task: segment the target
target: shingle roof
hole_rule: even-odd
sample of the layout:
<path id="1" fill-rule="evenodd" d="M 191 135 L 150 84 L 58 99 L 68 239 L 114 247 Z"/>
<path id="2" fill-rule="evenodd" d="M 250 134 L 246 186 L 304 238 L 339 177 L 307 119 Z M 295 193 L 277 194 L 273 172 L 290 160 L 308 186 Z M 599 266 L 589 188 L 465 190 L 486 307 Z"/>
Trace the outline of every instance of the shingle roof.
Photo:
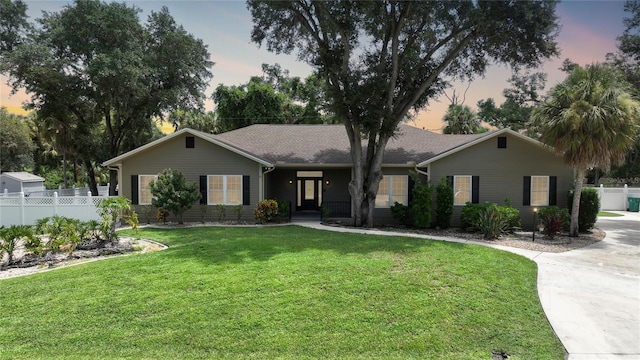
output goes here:
<path id="1" fill-rule="evenodd" d="M 346 131 L 343 125 L 288 125 L 258 124 L 216 135 L 207 135 L 273 163 L 298 164 L 351 164 L 350 147 Z M 487 135 L 444 135 L 431 132 L 407 125 L 401 124 L 398 135 L 389 141 L 385 153 L 383 164 L 406 164 L 410 162 L 418 163 L 472 141 Z"/>

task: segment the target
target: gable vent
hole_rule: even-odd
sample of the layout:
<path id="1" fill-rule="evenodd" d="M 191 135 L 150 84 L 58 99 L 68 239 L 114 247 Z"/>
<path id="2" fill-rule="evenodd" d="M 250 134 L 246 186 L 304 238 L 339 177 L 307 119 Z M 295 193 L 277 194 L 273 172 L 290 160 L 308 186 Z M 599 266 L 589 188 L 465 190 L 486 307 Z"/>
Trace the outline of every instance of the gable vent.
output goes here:
<path id="1" fill-rule="evenodd" d="M 194 148 L 195 146 L 195 138 L 192 136 L 187 136 L 186 139 L 186 148 Z"/>
<path id="2" fill-rule="evenodd" d="M 497 140 L 497 147 L 501 149 L 503 148 L 507 148 L 507 138 L 505 137 L 498 137 Z"/>

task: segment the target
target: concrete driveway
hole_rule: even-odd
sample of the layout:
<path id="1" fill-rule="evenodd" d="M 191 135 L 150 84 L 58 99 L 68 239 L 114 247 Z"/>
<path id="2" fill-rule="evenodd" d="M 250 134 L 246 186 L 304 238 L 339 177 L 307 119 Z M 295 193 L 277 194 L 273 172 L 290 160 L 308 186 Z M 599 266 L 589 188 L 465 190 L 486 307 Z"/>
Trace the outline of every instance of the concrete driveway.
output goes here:
<path id="1" fill-rule="evenodd" d="M 559 254 L 543 253 L 535 256 L 534 260 L 538 265 L 538 291 L 543 308 L 553 328 L 569 353 L 568 360 L 608 360 L 619 359 L 623 360 L 640 359 L 640 213 L 620 212 L 624 217 L 600 217 L 596 226 L 606 231 L 607 235 L 603 241 L 583 248 Z"/>

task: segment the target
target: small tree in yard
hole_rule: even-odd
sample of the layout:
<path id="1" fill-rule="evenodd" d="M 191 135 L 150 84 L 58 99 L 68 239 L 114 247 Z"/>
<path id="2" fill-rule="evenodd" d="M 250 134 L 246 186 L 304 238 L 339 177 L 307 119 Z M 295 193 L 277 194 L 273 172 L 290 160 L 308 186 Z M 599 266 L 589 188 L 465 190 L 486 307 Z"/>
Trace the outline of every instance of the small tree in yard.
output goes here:
<path id="1" fill-rule="evenodd" d="M 177 216 L 179 224 L 183 224 L 183 220 L 182 216 L 184 212 L 191 208 L 194 202 L 200 199 L 201 195 L 197 185 L 193 182 L 187 182 L 184 176 L 179 170 L 165 169 L 158 176 L 157 180 L 151 181 L 150 186 L 151 192 L 153 196 L 152 203 L 153 206 L 167 210 Z"/>
<path id="2" fill-rule="evenodd" d="M 422 183 L 418 177 L 414 174 L 411 175 L 415 183 L 412 191 L 413 199 L 410 206 L 414 221 L 414 227 L 419 228 L 427 228 L 431 226 L 431 213 L 432 189 L 430 185 Z"/>
<path id="3" fill-rule="evenodd" d="M 436 190 L 436 226 L 443 229 L 450 227 L 454 204 L 454 196 L 453 187 L 446 178 L 442 178 L 439 183 Z"/>

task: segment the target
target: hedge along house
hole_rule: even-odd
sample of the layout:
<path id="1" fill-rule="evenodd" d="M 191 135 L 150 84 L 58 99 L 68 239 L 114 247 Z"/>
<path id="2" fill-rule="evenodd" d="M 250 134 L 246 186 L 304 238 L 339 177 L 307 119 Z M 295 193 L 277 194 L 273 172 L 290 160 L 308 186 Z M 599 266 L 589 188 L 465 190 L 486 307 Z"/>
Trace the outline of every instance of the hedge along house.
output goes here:
<path id="1" fill-rule="evenodd" d="M 352 206 L 348 188 L 352 175 L 352 165 L 348 138 L 343 125 L 254 125 L 217 135 L 184 129 L 105 162 L 105 166 L 117 170 L 121 194 L 131 199 L 134 205 L 148 205 L 152 202 L 148 183 L 165 168 L 180 169 L 188 180 L 198 183 L 202 196 L 201 203 L 210 215 L 216 205 L 243 206 L 243 220 L 252 220 L 254 207 L 262 198 L 289 201 L 293 214 L 314 213 L 319 217 L 322 208 L 326 217 L 352 218 Z M 566 205 L 566 194 L 572 182 L 573 172 L 548 148 L 536 141 L 510 130 L 503 130 L 477 135 L 442 135 L 401 124 L 397 136 L 390 141 L 386 149 L 382 169 L 384 177 L 380 185 L 376 201 L 375 218 L 376 223 L 393 223 L 390 208 L 395 202 L 407 204 L 411 201 L 412 182 L 409 176 L 411 171 L 418 173 L 422 180 L 436 184 L 443 177 L 449 177 L 456 190 L 454 224 L 459 224 L 460 209 L 467 201 L 476 202 L 492 201 L 502 204 L 507 197 L 523 216 L 523 225 L 531 226 L 533 220 L 526 221 L 535 206 Z M 183 215 L 186 221 L 200 221 L 202 212 L 197 205 Z M 207 214 L 209 220 L 217 218 Z"/>

